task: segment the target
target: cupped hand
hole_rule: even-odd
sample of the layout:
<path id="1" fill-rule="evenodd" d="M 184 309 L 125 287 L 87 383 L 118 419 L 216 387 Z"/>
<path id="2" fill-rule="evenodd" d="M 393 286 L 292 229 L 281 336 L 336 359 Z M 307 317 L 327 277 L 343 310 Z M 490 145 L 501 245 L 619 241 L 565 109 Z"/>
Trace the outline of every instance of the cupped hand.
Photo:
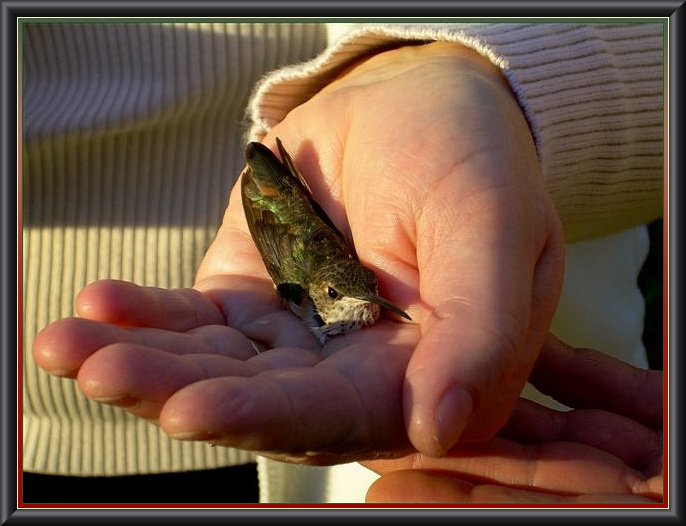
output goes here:
<path id="1" fill-rule="evenodd" d="M 131 412 L 158 423 L 172 436 L 248 449 L 297 462 L 326 463 L 403 455 L 415 450 L 431 455 L 445 454 L 459 438 L 470 441 L 491 437 L 509 417 L 543 342 L 557 302 L 562 275 L 563 243 L 555 210 L 545 190 L 531 133 L 523 113 L 498 70 L 478 55 L 459 45 L 436 43 L 387 51 L 357 64 L 292 112 L 263 139 L 270 147 L 279 136 L 325 210 L 353 244 L 361 260 L 379 275 L 380 294 L 412 315 L 414 324 L 388 318 L 356 333 L 335 337 L 321 349 L 300 321 L 282 308 L 247 230 L 237 184 L 233 189 L 223 223 L 201 266 L 193 289 L 167 291 L 108 280 L 84 288 L 77 300 L 78 318 L 62 320 L 44 330 L 34 344 L 34 358 L 48 372 L 76 378 L 87 397 L 125 407 Z"/>
<path id="2" fill-rule="evenodd" d="M 370 462 L 365 465 L 383 475 L 369 488 L 367 502 L 518 503 L 556 504 L 629 503 L 652 505 L 663 501 L 664 491 L 663 469 L 663 389 L 662 372 L 638 369 L 597 351 L 572 348 L 551 336 L 542 352 L 532 378 L 534 384 L 545 392 L 563 401 L 574 409 L 566 412 L 559 412 L 522 399 L 499 436 L 478 444 L 456 447 L 445 457 L 439 459 L 416 454 L 400 459 Z"/>

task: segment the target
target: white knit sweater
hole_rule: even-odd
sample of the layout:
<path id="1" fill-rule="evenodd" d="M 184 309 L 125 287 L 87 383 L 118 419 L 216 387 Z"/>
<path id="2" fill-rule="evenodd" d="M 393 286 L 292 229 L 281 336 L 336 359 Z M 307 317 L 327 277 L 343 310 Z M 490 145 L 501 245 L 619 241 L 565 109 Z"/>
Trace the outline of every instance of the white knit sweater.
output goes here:
<path id="1" fill-rule="evenodd" d="M 62 474 L 113 475 L 200 469 L 253 461 L 250 453 L 169 439 L 155 427 L 116 408 L 89 402 L 77 391 L 75 382 L 51 377 L 33 364 L 30 351 L 34 335 L 50 322 L 73 314 L 74 294 L 87 283 L 100 278 L 115 278 L 164 287 L 191 286 L 199 263 L 220 222 L 231 185 L 242 168 L 245 137 L 257 138 L 327 83 L 345 64 L 394 40 L 448 40 L 464 43 L 491 59 L 506 74 L 532 126 L 546 179 L 570 240 L 585 239 L 641 224 L 662 214 L 663 170 L 663 38 L 661 25 L 502 24 L 339 26 L 328 29 L 333 35 L 348 34 L 328 48 L 327 28 L 320 24 L 57 24 L 25 26 L 23 68 L 23 383 L 23 464 L 27 471 Z M 289 66 L 268 76 L 262 75 L 281 66 Z"/>

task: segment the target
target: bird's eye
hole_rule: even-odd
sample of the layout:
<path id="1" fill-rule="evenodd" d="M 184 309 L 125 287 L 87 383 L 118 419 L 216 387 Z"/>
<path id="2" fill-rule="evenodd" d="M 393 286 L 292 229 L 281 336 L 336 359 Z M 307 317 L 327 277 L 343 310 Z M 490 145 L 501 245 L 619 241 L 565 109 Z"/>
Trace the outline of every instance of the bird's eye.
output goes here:
<path id="1" fill-rule="evenodd" d="M 328 296 L 332 299 L 336 299 L 338 296 L 338 292 L 335 288 L 331 287 L 329 287 L 328 286 L 327 291 Z"/>

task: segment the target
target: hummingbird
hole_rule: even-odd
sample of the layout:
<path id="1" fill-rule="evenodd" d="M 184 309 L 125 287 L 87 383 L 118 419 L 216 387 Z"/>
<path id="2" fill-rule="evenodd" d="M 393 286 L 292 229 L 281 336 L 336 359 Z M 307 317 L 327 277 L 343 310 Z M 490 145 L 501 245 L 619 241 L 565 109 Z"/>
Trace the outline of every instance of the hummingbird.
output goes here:
<path id="1" fill-rule="evenodd" d="M 266 146 L 258 142 L 250 142 L 246 148 L 245 155 L 247 166 L 243 173 L 241 188 L 242 201 L 249 230 L 278 294 L 289 310 L 300 318 L 322 346 L 331 336 L 347 333 L 375 323 L 379 319 L 381 307 L 409 320 L 410 316 L 387 300 L 378 295 L 378 280 L 373 271 L 361 264 L 352 247 L 313 197 L 304 177 L 296 168 L 280 139 L 275 138 L 281 160 Z"/>

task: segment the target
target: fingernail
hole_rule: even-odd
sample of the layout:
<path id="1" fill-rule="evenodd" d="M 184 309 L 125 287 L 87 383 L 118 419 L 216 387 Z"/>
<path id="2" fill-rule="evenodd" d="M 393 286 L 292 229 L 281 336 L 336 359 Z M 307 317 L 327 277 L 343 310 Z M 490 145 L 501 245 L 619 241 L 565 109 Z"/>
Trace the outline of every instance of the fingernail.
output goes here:
<path id="1" fill-rule="evenodd" d="M 435 415 L 436 437 L 439 446 L 442 451 L 441 454 L 445 454 L 456 442 L 466 427 L 473 410 L 473 399 L 469 392 L 460 386 L 453 386 L 446 391 L 438 404 Z"/>
<path id="2" fill-rule="evenodd" d="M 192 431 L 183 431 L 172 433 L 168 433 L 169 437 L 176 440 L 189 441 L 204 441 L 209 442 L 213 447 L 217 436 L 216 434 L 208 431 L 201 431 L 196 430 Z"/>
<path id="3" fill-rule="evenodd" d="M 131 408 L 140 404 L 141 400 L 135 397 L 126 395 L 118 395 L 114 396 L 106 397 L 104 396 L 91 399 L 97 402 L 115 406 L 123 408 Z"/>

